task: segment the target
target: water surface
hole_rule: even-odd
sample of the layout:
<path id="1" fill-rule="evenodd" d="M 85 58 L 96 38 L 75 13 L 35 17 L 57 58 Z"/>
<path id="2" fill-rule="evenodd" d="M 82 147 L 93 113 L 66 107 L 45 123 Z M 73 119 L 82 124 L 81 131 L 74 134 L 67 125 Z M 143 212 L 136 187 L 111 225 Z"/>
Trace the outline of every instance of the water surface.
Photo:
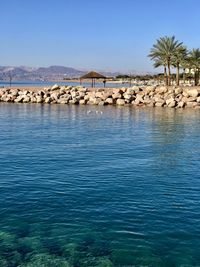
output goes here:
<path id="1" fill-rule="evenodd" d="M 200 177 L 199 173 L 200 137 L 200 111 L 191 109 L 179 110 L 159 108 L 130 108 L 54 105 L 0 103 L 0 254 L 0 266 L 5 267 L 63 267 L 70 266 L 79 267 L 142 266 L 177 267 L 200 266 Z"/>
<path id="2" fill-rule="evenodd" d="M 60 85 L 61 86 L 80 86 L 80 82 L 78 80 L 77 82 L 73 81 L 62 81 L 64 82 L 58 81 L 59 82 L 51 81 L 15 81 L 13 80 L 11 84 L 11 87 L 39 87 L 50 87 L 56 84 Z M 115 88 L 130 87 L 130 83 L 117 83 L 107 82 L 106 84 L 106 88 Z M 3 87 L 10 87 L 10 82 L 8 81 L 0 81 L 0 88 Z M 82 81 L 81 86 L 87 87 L 91 87 L 92 86 L 91 82 L 88 82 Z M 103 82 L 98 82 L 98 80 L 96 80 L 96 84 L 95 82 L 97 88 L 100 87 L 100 88 L 104 87 L 104 86 Z"/>

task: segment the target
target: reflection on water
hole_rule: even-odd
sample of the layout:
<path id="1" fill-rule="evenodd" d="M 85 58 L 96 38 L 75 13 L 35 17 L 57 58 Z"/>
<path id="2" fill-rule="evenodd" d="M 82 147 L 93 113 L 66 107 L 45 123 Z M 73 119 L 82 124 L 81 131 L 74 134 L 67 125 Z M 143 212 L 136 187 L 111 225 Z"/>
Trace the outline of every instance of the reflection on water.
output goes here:
<path id="1" fill-rule="evenodd" d="M 159 108 L 141 108 L 51 105 L 0 103 L 0 110 L 0 179 L 0 266 L 27 267 L 99 266 L 103 267 L 116 266 L 200 266 L 200 221 L 200 200 L 199 159 L 200 141 L 199 134 L 200 111 L 191 109 L 180 110 Z"/>

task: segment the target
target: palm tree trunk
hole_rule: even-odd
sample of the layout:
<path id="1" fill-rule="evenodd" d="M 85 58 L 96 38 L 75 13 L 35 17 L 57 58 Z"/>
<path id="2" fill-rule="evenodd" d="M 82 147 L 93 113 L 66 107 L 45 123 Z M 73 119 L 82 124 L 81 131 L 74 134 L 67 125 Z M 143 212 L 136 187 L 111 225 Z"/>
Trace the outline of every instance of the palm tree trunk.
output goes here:
<path id="1" fill-rule="evenodd" d="M 186 78 L 185 67 L 183 70 L 183 81 L 185 85 Z"/>
<path id="2" fill-rule="evenodd" d="M 170 87 L 171 83 L 171 76 L 170 65 L 170 61 L 169 58 L 167 62 L 168 72 L 168 84 Z"/>
<path id="3" fill-rule="evenodd" d="M 168 82 L 167 71 L 166 66 L 164 66 L 164 75 L 165 85 L 168 86 Z"/>
<path id="4" fill-rule="evenodd" d="M 179 63 L 177 63 L 177 67 L 176 80 L 176 85 L 179 86 L 179 82 L 180 70 Z"/>
<path id="5" fill-rule="evenodd" d="M 194 78 L 195 82 L 195 86 L 197 86 L 199 82 L 199 71 L 197 70 L 195 70 Z"/>

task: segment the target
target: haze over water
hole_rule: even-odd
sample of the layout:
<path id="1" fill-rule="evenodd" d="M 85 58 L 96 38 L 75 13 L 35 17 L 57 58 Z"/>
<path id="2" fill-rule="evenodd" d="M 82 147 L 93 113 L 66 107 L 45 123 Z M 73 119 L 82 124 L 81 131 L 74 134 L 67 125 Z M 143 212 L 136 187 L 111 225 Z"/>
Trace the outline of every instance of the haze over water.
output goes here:
<path id="1" fill-rule="evenodd" d="M 157 266 L 200 266 L 200 187 L 199 164 L 200 146 L 200 111 L 192 109 L 179 110 L 171 109 L 131 108 L 55 105 L 21 104 L 0 104 L 0 237 L 0 266 L 42 266 L 37 262 L 56 260 L 56 264 L 47 266 Z"/>

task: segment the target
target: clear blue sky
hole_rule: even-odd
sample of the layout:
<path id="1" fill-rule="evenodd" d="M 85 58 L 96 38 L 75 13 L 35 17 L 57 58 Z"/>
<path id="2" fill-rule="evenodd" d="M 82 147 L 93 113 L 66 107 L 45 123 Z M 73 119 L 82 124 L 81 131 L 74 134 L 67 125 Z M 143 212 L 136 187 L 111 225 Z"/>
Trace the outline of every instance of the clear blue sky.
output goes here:
<path id="1" fill-rule="evenodd" d="M 12 65 L 41 66 L 58 65 L 69 66 L 81 69 L 114 70 L 121 70 L 129 72 L 134 70 L 139 71 L 153 71 L 152 62 L 146 57 L 150 49 L 157 38 L 167 35 L 175 35 L 177 39 L 184 42 L 189 48 L 196 47 L 200 47 L 200 0 L 194 0 L 122 0 L 36 0 L 0 0 L 0 29 L 1 33 L 0 52 L 0 65 Z"/>

